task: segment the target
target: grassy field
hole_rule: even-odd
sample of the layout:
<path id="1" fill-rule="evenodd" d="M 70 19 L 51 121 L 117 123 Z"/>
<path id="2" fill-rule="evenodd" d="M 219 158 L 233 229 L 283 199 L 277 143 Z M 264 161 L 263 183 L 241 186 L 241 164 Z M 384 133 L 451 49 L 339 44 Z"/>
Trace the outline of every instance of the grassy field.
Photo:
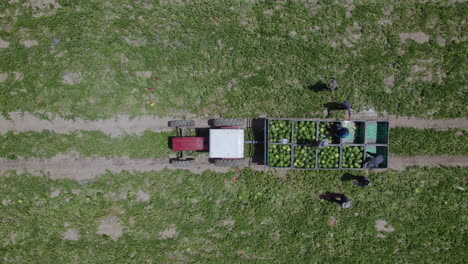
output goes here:
<path id="1" fill-rule="evenodd" d="M 105 174 L 93 182 L 83 185 L 67 180 L 52 180 L 47 177 L 34 177 L 12 173 L 7 177 L 0 177 L 1 190 L 0 233 L 3 245 L 0 250 L 3 263 L 177 263 L 187 262 L 210 263 L 216 262 L 233 263 L 366 263 L 374 262 L 387 263 L 463 263 L 466 237 L 465 229 L 466 195 L 459 187 L 466 189 L 467 170 L 459 168 L 412 169 L 402 172 L 389 171 L 370 175 L 373 186 L 365 188 L 355 186 L 350 182 L 341 180 L 343 173 L 319 171 L 291 172 L 284 179 L 270 173 L 257 172 L 247 169 L 239 173 L 235 172 L 219 174 L 208 171 L 199 176 L 182 170 L 140 173 Z M 354 203 L 352 209 L 342 209 L 339 205 L 320 200 L 319 195 L 328 191 L 346 193 Z M 387 221 L 384 231 L 377 231 L 376 221 Z M 335 217 L 337 222 L 332 227 L 326 224 Z M 231 179 L 240 174 L 239 181 Z"/>
<path id="2" fill-rule="evenodd" d="M 169 149 L 169 137 L 177 135 L 176 131 L 168 132 L 154 132 L 147 130 L 141 135 L 132 134 L 114 138 L 99 131 L 77 131 L 71 134 L 62 134 L 49 131 L 37 132 L 32 131 L 16 133 L 12 132 L 0 135 L 0 157 L 12 159 L 23 157 L 50 158 L 60 154 L 68 154 L 73 153 L 78 154 L 82 157 L 91 157 L 95 156 L 104 157 L 156 158 L 164 158 L 176 153 Z M 390 129 L 390 154 L 407 156 L 420 155 L 463 155 L 468 153 L 468 147 L 466 143 L 466 135 L 460 130 L 437 131 L 433 129 L 394 128 Z M 245 156 L 252 156 L 256 150 L 252 144 L 246 144 Z M 262 140 L 253 136 L 249 129 L 246 133 L 246 140 Z M 262 147 L 259 151 L 263 151 Z"/>
<path id="3" fill-rule="evenodd" d="M 104 157 L 154 158 L 160 158 L 167 157 L 173 152 L 169 147 L 169 143 L 170 137 L 177 135 L 176 131 L 168 132 L 152 132 L 148 130 L 140 135 L 132 134 L 114 138 L 100 131 L 77 131 L 71 134 L 61 134 L 48 131 L 38 132 L 31 131 L 18 133 L 10 132 L 0 136 L 0 157 L 15 159 L 19 157 L 25 157 L 48 158 L 53 157 L 59 154 L 68 154 L 73 153 L 78 154 L 82 157 L 91 157 L 95 156 Z"/>
<path id="4" fill-rule="evenodd" d="M 323 117 L 324 103 L 350 100 L 354 109 L 405 116 L 440 118 L 468 117 L 466 99 L 467 67 L 466 17 L 468 5 L 457 1 L 382 0 L 254 1 L 247 0 L 191 1 L 146 0 L 130 1 L 0 0 L 0 113 L 4 116 L 13 111 L 26 111 L 45 119 L 56 116 L 94 120 L 114 117 L 118 114 L 167 116 L 280 117 Z M 349 263 L 463 263 L 466 258 L 466 195 L 468 170 L 464 168 L 413 168 L 402 171 L 388 170 L 368 175 L 373 185 L 363 189 L 344 179 L 345 171 L 289 171 L 284 177 L 274 172 L 260 172 L 246 168 L 240 172 L 218 173 L 207 171 L 200 175 L 184 170 L 107 173 L 88 183 L 53 179 L 46 173 L 40 176 L 10 172 L 0 176 L 0 263 Z M 0 157 L 10 159 L 25 157 L 48 158 L 63 154 L 87 157 L 167 158 L 171 153 L 168 139 L 177 132 L 147 132 L 114 137 L 99 131 L 76 131 L 68 135 L 46 131 L 9 132 L 0 136 Z M 468 153 L 465 130 L 438 131 L 430 129 L 391 128 L 390 155 L 464 155 Z M 354 206 L 346 209 L 318 198 L 327 191 L 346 193 Z M 338 78 L 341 88 L 333 93 L 320 90 L 333 77 Z M 332 117 L 342 117 L 343 111 L 335 111 Z M 249 131 L 246 139 L 259 139 Z"/>
<path id="5" fill-rule="evenodd" d="M 44 118 L 58 115 L 68 118 L 100 119 L 109 118 L 118 113 L 135 115 L 183 116 L 189 114 L 252 117 L 263 115 L 282 117 L 321 117 L 324 103 L 351 99 L 356 110 L 368 109 L 400 115 L 443 117 L 465 117 L 468 112 L 465 106 L 466 62 L 466 4 L 447 1 L 420 3 L 416 1 L 345 1 L 323 0 L 316 4 L 305 1 L 207 1 L 106 1 L 21 0 L 0 2 L 0 24 L 0 111 L 6 116 L 9 111 L 30 111 Z M 342 88 L 334 93 L 314 92 L 332 77 L 337 77 Z M 153 100 L 155 107 L 148 105 Z"/>

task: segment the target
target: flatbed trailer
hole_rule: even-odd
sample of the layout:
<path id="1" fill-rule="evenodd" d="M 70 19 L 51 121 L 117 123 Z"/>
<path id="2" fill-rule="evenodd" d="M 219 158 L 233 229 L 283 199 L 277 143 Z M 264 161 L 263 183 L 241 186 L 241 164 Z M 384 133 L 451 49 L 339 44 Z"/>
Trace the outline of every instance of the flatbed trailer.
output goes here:
<path id="1" fill-rule="evenodd" d="M 384 158 L 384 162 L 379 165 L 378 169 L 384 169 L 388 168 L 389 160 L 389 129 L 390 125 L 388 120 L 354 120 L 350 121 L 344 120 L 318 119 L 292 118 L 266 118 L 264 126 L 264 163 L 267 167 L 276 168 L 282 168 L 306 170 L 341 169 L 345 169 L 364 170 L 364 160 L 369 156 L 366 152 L 381 154 Z M 329 124 L 333 126 L 340 126 L 348 128 L 350 133 L 347 137 L 343 138 L 332 137 L 329 146 L 323 149 L 319 149 L 311 145 L 321 139 L 326 132 L 321 124 Z M 283 136 L 279 139 L 274 130 L 282 132 Z M 327 161 L 326 156 L 333 160 L 334 161 Z M 350 164 L 350 160 L 357 161 Z M 290 162 L 286 161 L 290 156 Z"/>

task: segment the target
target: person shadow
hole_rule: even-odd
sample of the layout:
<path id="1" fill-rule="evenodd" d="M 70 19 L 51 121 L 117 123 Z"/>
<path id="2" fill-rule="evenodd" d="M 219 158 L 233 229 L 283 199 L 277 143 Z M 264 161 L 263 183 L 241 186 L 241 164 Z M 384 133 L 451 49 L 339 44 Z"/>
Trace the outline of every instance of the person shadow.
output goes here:
<path id="1" fill-rule="evenodd" d="M 343 200 L 346 199 L 346 198 L 344 194 L 338 193 L 328 192 L 327 190 L 327 192 L 319 196 L 319 198 L 327 201 L 332 203 L 336 203 L 341 205 L 350 200 Z"/>
<path id="2" fill-rule="evenodd" d="M 353 175 L 349 173 L 345 173 L 341 178 L 342 181 L 350 181 L 355 180 L 356 177 Z"/>
<path id="3" fill-rule="evenodd" d="M 329 103 L 324 104 L 324 106 L 327 110 L 327 114 L 326 118 L 329 118 L 331 115 L 332 111 L 340 110 L 344 110 L 347 109 L 343 107 L 342 103 L 331 102 L 327 102 Z"/>
<path id="4" fill-rule="evenodd" d="M 329 89 L 327 84 L 321 81 L 307 87 L 310 90 L 317 93 L 318 92 L 324 91 L 328 91 Z"/>

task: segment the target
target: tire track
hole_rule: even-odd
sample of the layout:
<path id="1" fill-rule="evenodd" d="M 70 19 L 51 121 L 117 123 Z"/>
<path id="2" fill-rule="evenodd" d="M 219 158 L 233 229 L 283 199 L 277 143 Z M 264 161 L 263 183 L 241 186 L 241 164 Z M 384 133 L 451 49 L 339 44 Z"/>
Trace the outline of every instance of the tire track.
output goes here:
<path id="1" fill-rule="evenodd" d="M 403 170 L 410 166 L 431 167 L 445 166 L 456 167 L 468 167 L 468 156 L 458 155 L 448 155 L 432 156 L 428 155 L 414 156 L 394 156 L 396 155 L 390 157 L 390 168 L 398 170 Z"/>
<path id="2" fill-rule="evenodd" d="M 5 133 L 9 131 L 15 131 L 19 132 L 28 131 L 38 131 L 49 130 L 54 132 L 67 134 L 77 130 L 98 130 L 110 135 L 116 137 L 126 134 L 140 134 L 147 130 L 151 130 L 157 132 L 171 131 L 173 129 L 168 127 L 168 121 L 178 118 L 143 116 L 130 119 L 130 115 L 118 115 L 113 119 L 100 120 L 92 121 L 80 119 L 72 120 L 67 120 L 60 118 L 56 118 L 51 121 L 46 120 L 42 120 L 29 113 L 12 112 L 10 115 L 11 121 L 0 116 L 0 133 Z M 426 129 L 431 128 L 441 130 L 456 128 L 461 129 L 468 130 L 468 118 L 442 119 L 426 119 L 410 117 L 404 117 L 388 116 L 378 117 L 374 115 L 370 115 L 357 113 L 353 116 L 357 120 L 377 120 L 375 119 L 389 120 L 391 127 L 412 127 L 420 129 Z M 209 128 L 208 123 L 209 119 L 194 119 L 197 128 Z"/>
<path id="3" fill-rule="evenodd" d="M 30 158 L 21 158 L 17 160 L 0 159 L 0 173 L 12 170 L 20 172 L 27 171 L 35 175 L 40 174 L 41 171 L 50 173 L 50 177 L 56 179 L 89 180 L 103 174 L 107 170 L 117 173 L 124 171 L 136 171 L 140 172 L 157 171 L 165 169 L 185 169 L 197 174 L 210 170 L 222 173 L 228 172 L 231 168 L 221 167 L 217 167 L 208 162 L 207 156 L 200 156 L 196 158 L 197 165 L 189 167 L 175 167 L 170 164 L 168 159 L 140 159 L 118 158 L 78 158 L 70 156 L 62 155 L 48 159 Z M 417 156 L 413 157 L 399 156 L 392 156 L 390 162 L 390 168 L 398 170 L 404 170 L 410 166 L 426 166 L 430 167 L 445 166 L 451 166 L 468 167 L 468 160 L 466 156 L 455 156 L 444 155 L 440 156 Z M 251 164 L 250 167 L 259 171 L 275 171 L 284 176 L 289 169 L 274 169 L 261 165 Z"/>

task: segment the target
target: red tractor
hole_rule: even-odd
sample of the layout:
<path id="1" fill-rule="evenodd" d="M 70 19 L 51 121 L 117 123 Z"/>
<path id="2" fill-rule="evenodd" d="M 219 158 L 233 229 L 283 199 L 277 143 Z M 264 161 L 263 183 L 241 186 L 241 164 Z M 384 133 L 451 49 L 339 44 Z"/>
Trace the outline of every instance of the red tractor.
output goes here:
<path id="1" fill-rule="evenodd" d="M 244 130 L 240 127 L 244 126 L 244 119 L 214 119 L 210 128 L 208 137 L 186 136 L 185 129 L 196 126 L 194 120 L 173 120 L 167 124 L 171 127 L 179 129 L 179 136 L 172 138 L 171 144 L 172 150 L 180 152 L 177 159 L 171 161 L 171 164 L 178 166 L 186 166 L 195 165 L 195 159 L 191 158 L 186 158 L 185 151 L 205 151 L 209 152 L 209 158 L 214 161 L 215 166 L 234 167 L 240 167 L 245 166 L 244 153 Z"/>

